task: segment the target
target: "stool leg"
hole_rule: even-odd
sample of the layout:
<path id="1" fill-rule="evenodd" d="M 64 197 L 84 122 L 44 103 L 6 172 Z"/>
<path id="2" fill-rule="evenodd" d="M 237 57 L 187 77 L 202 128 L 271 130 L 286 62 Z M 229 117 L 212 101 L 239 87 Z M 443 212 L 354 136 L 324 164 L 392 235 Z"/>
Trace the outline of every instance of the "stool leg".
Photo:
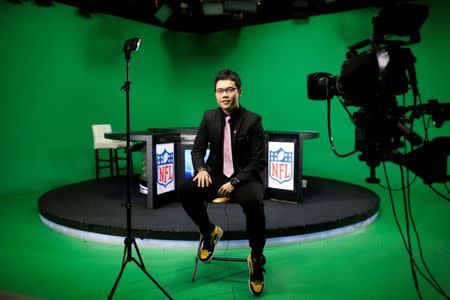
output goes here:
<path id="1" fill-rule="evenodd" d="M 121 175 L 119 173 L 118 155 L 118 150 L 116 149 L 114 149 L 114 157 L 113 159 L 116 175 L 117 176 Z"/>
<path id="2" fill-rule="evenodd" d="M 195 281 L 195 279 L 198 267 L 198 263 L 201 249 L 201 245 L 203 240 L 203 236 L 201 234 L 200 236 L 199 243 L 195 259 L 194 268 L 192 276 L 192 281 Z"/>
<path id="3" fill-rule="evenodd" d="M 198 246 L 194 264 L 194 269 L 192 275 L 192 282 L 194 282 L 196 277 L 196 274 L 198 269 L 199 259 L 201 251 L 201 248 L 203 240 L 203 236 L 200 234 L 199 244 Z M 211 261 L 214 260 L 232 262 L 243 262 L 247 263 L 247 259 L 245 258 L 239 258 L 221 257 L 217 257 L 215 256 L 211 258 Z"/>
<path id="4" fill-rule="evenodd" d="M 130 162 L 131 167 L 130 169 L 132 177 L 134 175 L 133 164 L 133 156 L 131 151 L 130 153 Z M 127 168 L 125 168 L 125 171 L 127 171 Z"/>
<path id="5" fill-rule="evenodd" d="M 98 181 L 99 177 L 99 151 L 98 149 L 94 149 L 95 154 L 95 158 L 96 174 L 96 178 Z"/>
<path id="6" fill-rule="evenodd" d="M 114 176 L 113 162 L 114 162 L 113 150 L 111 149 L 109 149 L 109 158 L 110 174 L 112 176 Z"/>

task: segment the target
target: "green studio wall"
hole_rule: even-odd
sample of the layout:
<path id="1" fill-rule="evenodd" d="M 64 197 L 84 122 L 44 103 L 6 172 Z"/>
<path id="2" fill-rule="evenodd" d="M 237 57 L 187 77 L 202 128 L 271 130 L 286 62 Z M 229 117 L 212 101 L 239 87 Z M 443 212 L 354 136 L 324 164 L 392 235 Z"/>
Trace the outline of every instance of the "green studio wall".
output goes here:
<path id="1" fill-rule="evenodd" d="M 28 1 L 20 5 L 0 0 L 0 102 L 0 133 L 2 138 L 0 150 L 0 195 L 47 190 L 54 187 L 95 177 L 90 124 L 111 123 L 115 131 L 123 131 L 125 127 L 125 94 L 120 89 L 125 79 L 125 63 L 122 51 L 123 42 L 130 37 L 138 36 L 142 38 L 141 48 L 131 56 L 131 124 L 133 131 L 154 127 L 197 127 L 204 110 L 215 106 L 212 81 L 217 70 L 226 67 L 234 69 L 240 73 L 243 81 L 242 105 L 263 115 L 264 127 L 269 130 L 319 130 L 320 139 L 306 141 L 304 151 L 304 174 L 350 180 L 360 184 L 368 174 L 368 168 L 354 156 L 343 159 L 337 158 L 329 147 L 326 128 L 326 103 L 307 100 L 306 77 L 309 73 L 323 71 L 338 75 L 348 46 L 372 35 L 371 18 L 378 13 L 378 9 L 367 9 L 312 17 L 306 21 L 286 21 L 203 35 L 167 31 L 162 28 L 97 13 L 90 19 L 81 18 L 73 7 L 57 4 L 53 7 L 41 8 Z M 429 1 L 430 16 L 421 30 L 422 42 L 411 47 L 417 59 L 416 67 L 423 101 L 434 98 L 444 102 L 450 102 L 450 94 L 448 90 L 450 7 L 449 1 Z M 336 99 L 332 104 L 332 119 L 334 140 L 340 152 L 347 152 L 353 149 L 354 128 Z M 431 129 L 431 136 L 449 136 L 450 124 L 445 124 L 440 130 Z"/>

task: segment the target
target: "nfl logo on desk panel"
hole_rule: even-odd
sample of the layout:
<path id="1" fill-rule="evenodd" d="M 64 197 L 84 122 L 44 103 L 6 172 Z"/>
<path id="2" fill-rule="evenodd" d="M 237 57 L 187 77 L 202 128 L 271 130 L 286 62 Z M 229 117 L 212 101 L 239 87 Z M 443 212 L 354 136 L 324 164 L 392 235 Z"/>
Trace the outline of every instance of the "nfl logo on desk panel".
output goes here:
<path id="1" fill-rule="evenodd" d="M 174 143 L 168 143 L 166 144 L 157 144 L 156 147 L 157 186 L 157 194 L 160 194 L 175 190 L 175 168 L 174 147 Z"/>
<path id="2" fill-rule="evenodd" d="M 294 170 L 294 143 L 288 142 L 268 142 L 268 186 L 272 188 L 288 190 L 294 191 L 294 178 L 293 174 Z"/>

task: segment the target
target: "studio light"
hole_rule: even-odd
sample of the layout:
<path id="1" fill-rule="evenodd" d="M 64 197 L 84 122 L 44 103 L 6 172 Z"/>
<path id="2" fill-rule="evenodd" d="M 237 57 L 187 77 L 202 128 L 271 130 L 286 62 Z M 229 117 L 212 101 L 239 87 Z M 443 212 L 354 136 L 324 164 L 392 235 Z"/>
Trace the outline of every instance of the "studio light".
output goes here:
<path id="1" fill-rule="evenodd" d="M 79 0 L 78 5 L 78 14 L 83 17 L 87 19 L 89 19 L 91 18 L 93 13 L 97 11 L 98 11 L 98 7 L 92 2 L 87 0 Z"/>
<path id="2" fill-rule="evenodd" d="M 140 45 L 141 39 L 137 37 L 136 37 L 134 38 L 133 38 L 126 40 L 123 48 L 123 52 L 126 53 L 130 53 L 138 50 Z"/>
<path id="3" fill-rule="evenodd" d="M 54 6 L 53 2 L 49 0 L 35 0 L 36 5 L 44 7 L 49 7 Z"/>
<path id="4" fill-rule="evenodd" d="M 297 19 L 307 19 L 309 16 L 308 10 L 309 6 L 309 4 L 308 0 L 295 0 L 292 4 L 292 9 L 291 14 L 292 18 Z"/>
<path id="5" fill-rule="evenodd" d="M 257 12 L 258 0 L 224 0 L 223 3 L 224 11 L 227 12 L 243 12 L 247 13 L 256 14 Z"/>
<path id="6" fill-rule="evenodd" d="M 224 4 L 222 0 L 203 0 L 202 2 L 201 0 L 201 5 L 203 13 L 206 16 L 214 16 L 223 15 L 224 13 Z"/>
<path id="7" fill-rule="evenodd" d="M 173 15 L 173 11 L 169 6 L 167 3 L 163 3 L 158 9 L 154 15 L 156 19 L 163 23 L 163 24 L 167 22 L 169 18 Z"/>

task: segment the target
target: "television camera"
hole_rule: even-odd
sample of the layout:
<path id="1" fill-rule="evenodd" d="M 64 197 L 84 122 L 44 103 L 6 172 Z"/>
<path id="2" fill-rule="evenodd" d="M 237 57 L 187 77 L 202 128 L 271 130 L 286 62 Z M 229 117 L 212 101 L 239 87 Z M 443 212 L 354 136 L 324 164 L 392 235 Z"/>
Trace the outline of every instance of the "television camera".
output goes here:
<path id="1" fill-rule="evenodd" d="M 419 30 L 428 16 L 428 6 L 417 4 L 398 4 L 382 8 L 377 16 L 372 19 L 373 27 L 373 36 L 348 47 L 346 58 L 342 65 L 340 75 L 336 76 L 324 72 L 309 74 L 307 78 L 308 98 L 312 100 L 328 100 L 328 105 L 332 97 L 337 96 L 349 114 L 356 128 L 355 137 L 355 152 L 360 151 L 359 159 L 366 162 L 370 169 L 370 177 L 365 180 L 371 183 L 379 183 L 374 170 L 384 161 L 391 161 L 407 168 L 423 179 L 426 184 L 449 181 L 450 177 L 447 172 L 447 163 L 450 153 L 450 137 L 438 137 L 429 142 L 427 134 L 425 140 L 412 130 L 414 119 L 430 115 L 436 127 L 441 127 L 444 122 L 450 119 L 450 103 L 441 103 L 434 99 L 425 104 L 417 103 L 420 98 L 414 65 L 416 60 L 409 46 L 420 41 Z M 396 96 L 405 95 L 411 89 L 415 101 L 412 106 L 398 105 Z M 405 146 L 405 140 L 411 144 L 411 152 L 400 153 L 399 149 Z M 358 107 L 357 111 L 352 114 L 346 109 L 351 106 Z M 398 36 L 397 40 L 388 39 L 393 35 Z M 332 143 L 331 133 L 329 128 L 330 142 Z"/>

